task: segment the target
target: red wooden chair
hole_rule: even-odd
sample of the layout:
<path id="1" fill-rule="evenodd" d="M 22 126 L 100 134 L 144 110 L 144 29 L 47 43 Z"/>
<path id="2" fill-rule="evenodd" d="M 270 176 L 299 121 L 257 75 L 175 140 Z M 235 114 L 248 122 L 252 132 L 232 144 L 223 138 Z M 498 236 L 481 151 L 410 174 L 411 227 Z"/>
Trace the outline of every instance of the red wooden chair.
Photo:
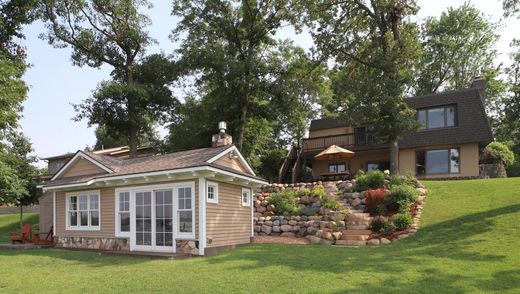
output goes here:
<path id="1" fill-rule="evenodd" d="M 32 242 L 37 245 L 53 245 L 53 241 L 52 237 L 53 233 L 53 226 L 51 226 L 49 231 L 46 236 L 45 239 L 41 239 L 40 237 L 40 233 L 35 233 L 33 237 Z"/>
<path id="2" fill-rule="evenodd" d="M 32 225 L 30 224 L 26 224 L 22 226 L 22 228 L 19 235 L 15 232 L 11 232 L 11 239 L 13 245 L 17 242 L 19 242 L 23 244 L 32 242 L 30 236 L 31 238 Z"/>

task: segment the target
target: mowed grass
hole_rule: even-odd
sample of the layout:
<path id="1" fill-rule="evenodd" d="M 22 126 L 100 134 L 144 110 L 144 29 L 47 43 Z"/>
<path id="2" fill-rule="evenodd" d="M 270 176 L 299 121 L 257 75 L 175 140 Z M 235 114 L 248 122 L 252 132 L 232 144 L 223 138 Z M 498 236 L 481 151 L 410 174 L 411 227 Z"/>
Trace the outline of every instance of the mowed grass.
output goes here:
<path id="1" fill-rule="evenodd" d="M 0 244 L 5 243 L 10 243 L 10 233 L 13 231 L 20 232 L 20 218 L 19 214 L 6 214 L 4 215 L 0 214 Z M 38 214 L 32 213 L 23 213 L 23 224 L 29 223 L 34 225 L 38 224 Z M 37 232 L 37 227 L 33 228 L 33 232 Z M 0 265 L 1 267 L 1 262 Z"/>
<path id="2" fill-rule="evenodd" d="M 389 245 L 357 248 L 344 248 L 304 245 L 253 244 L 212 257 L 181 260 L 168 260 L 107 256 L 95 253 L 59 250 L 0 250 L 0 293 L 29 292 L 78 292 L 99 293 L 114 292 L 225 293 L 415 293 L 520 292 L 520 178 L 510 179 L 434 182 L 424 182 L 431 192 L 427 200 L 421 222 L 421 228 L 417 234 L 407 239 Z"/>

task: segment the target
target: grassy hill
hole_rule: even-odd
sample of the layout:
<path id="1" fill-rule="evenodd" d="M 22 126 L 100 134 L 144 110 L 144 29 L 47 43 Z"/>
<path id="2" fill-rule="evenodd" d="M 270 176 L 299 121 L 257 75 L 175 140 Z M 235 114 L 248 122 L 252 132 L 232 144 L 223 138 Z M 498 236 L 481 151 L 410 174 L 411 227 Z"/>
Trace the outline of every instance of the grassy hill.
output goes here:
<path id="1" fill-rule="evenodd" d="M 11 214 L 1 215 L 0 213 L 0 244 L 5 243 L 10 243 L 10 232 L 15 231 L 19 232 L 20 228 L 20 224 L 19 222 L 20 218 L 19 214 Z M 23 223 L 29 223 L 34 225 L 38 224 L 38 214 L 32 213 L 23 213 Z M 34 227 L 33 232 L 37 232 L 37 227 Z"/>
<path id="2" fill-rule="evenodd" d="M 419 232 L 410 238 L 388 245 L 358 248 L 342 248 L 325 246 L 258 244 L 250 245 L 209 258 L 195 258 L 184 260 L 161 260 L 108 256 L 84 252 L 53 250 L 0 251 L 0 290 L 7 292 L 38 290 L 42 291 L 135 292 L 147 291 L 193 293 L 207 292 L 216 293 L 273 293 L 379 293 L 384 292 L 415 293 L 520 292 L 520 178 L 510 179 L 433 182 L 424 182 L 431 192 L 426 203 Z"/>

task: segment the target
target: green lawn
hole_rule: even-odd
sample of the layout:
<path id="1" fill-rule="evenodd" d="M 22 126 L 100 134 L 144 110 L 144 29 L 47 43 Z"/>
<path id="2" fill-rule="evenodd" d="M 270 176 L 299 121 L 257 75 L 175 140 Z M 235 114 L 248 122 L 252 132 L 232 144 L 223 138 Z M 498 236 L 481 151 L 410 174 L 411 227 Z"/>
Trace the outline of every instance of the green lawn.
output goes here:
<path id="1" fill-rule="evenodd" d="M 0 292 L 6 293 L 36 290 L 47 292 L 60 291 L 119 292 L 238 293 L 248 292 L 263 293 L 357 293 L 361 292 L 372 293 L 388 292 L 413 293 L 520 292 L 520 178 L 508 179 L 438 182 L 425 182 L 432 193 L 427 200 L 423 214 L 422 227 L 416 235 L 393 244 L 381 246 L 358 248 L 341 248 L 305 245 L 251 245 L 209 258 L 196 258 L 185 260 L 164 260 L 105 256 L 94 253 L 53 250 L 0 251 Z"/>
<path id="2" fill-rule="evenodd" d="M 10 243 L 10 232 L 14 231 L 20 232 L 20 224 L 19 222 L 20 218 L 19 214 L 10 214 L 4 215 L 0 214 L 0 244 L 5 243 Z M 33 224 L 33 232 L 37 232 L 37 227 L 34 227 L 34 225 L 38 224 L 38 214 L 32 213 L 23 213 L 23 223 L 29 223 Z"/>

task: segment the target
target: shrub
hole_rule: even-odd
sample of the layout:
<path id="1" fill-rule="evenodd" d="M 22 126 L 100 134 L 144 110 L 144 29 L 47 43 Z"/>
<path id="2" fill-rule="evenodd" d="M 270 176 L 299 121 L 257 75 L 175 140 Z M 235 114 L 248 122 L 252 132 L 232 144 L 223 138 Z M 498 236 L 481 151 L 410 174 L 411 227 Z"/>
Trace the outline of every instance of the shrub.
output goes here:
<path id="1" fill-rule="evenodd" d="M 390 194 L 386 198 L 385 203 L 388 209 L 395 211 L 404 209 L 404 207 L 407 207 L 417 199 L 418 195 L 416 188 L 406 185 L 393 186 Z"/>
<path id="2" fill-rule="evenodd" d="M 507 167 L 513 164 L 515 158 L 514 154 L 507 145 L 500 142 L 490 142 L 485 148 L 482 154 L 481 159 L 482 163 L 502 163 L 506 167 Z"/>
<path id="3" fill-rule="evenodd" d="M 274 205 L 275 207 L 274 211 L 279 214 L 287 215 L 288 214 L 293 214 L 298 211 L 298 206 L 296 196 L 294 190 L 286 189 L 279 192 L 271 194 L 268 199 L 269 203 Z"/>
<path id="4" fill-rule="evenodd" d="M 407 175 L 395 175 L 391 176 L 389 185 L 390 189 L 393 187 L 401 185 L 405 185 L 410 186 L 415 188 L 416 186 L 417 180 L 413 174 L 413 173 L 409 171 L 405 174 Z"/>
<path id="5" fill-rule="evenodd" d="M 370 189 L 375 189 L 384 188 L 385 182 L 385 177 L 384 173 L 378 170 L 374 170 L 367 173 L 365 173 L 362 171 L 358 172 L 356 179 L 355 190 L 359 192 L 364 191 Z"/>
<path id="6" fill-rule="evenodd" d="M 384 233 L 388 235 L 389 235 L 394 232 L 396 228 L 394 224 L 391 222 L 385 222 L 383 229 Z"/>
<path id="7" fill-rule="evenodd" d="M 329 198 L 330 197 L 323 197 L 321 201 L 322 206 L 333 210 L 338 210 L 341 206 L 341 204 L 339 202 Z"/>
<path id="8" fill-rule="evenodd" d="M 394 225 L 397 230 L 403 230 L 407 229 L 412 225 L 413 221 L 411 216 L 407 213 L 400 213 L 395 215 L 394 214 L 393 223 Z"/>
<path id="9" fill-rule="evenodd" d="M 385 189 L 372 189 L 374 190 L 369 190 L 365 192 L 365 195 L 364 195 L 368 212 L 373 213 L 377 212 L 377 207 L 384 202 L 385 199 L 387 195 L 387 190 Z"/>
<path id="10" fill-rule="evenodd" d="M 378 232 L 384 229 L 387 224 L 387 222 L 382 219 L 378 218 L 376 219 L 375 219 L 371 222 L 370 227 L 372 231 Z"/>
<path id="11" fill-rule="evenodd" d="M 387 208 L 385 204 L 383 203 L 379 205 L 378 205 L 376 209 L 376 213 L 379 215 L 385 215 L 387 212 Z"/>
<path id="12" fill-rule="evenodd" d="M 322 198 L 326 195 L 324 187 L 321 185 L 315 185 L 310 192 L 310 195 L 314 197 Z"/>
<path id="13" fill-rule="evenodd" d="M 305 188 L 302 188 L 296 191 L 296 196 L 299 197 L 305 196 L 309 196 L 311 192 L 309 189 Z"/>
<path id="14" fill-rule="evenodd" d="M 301 207 L 300 211 L 299 211 L 301 215 L 312 216 L 318 214 L 319 210 L 318 208 L 309 206 L 306 206 L 302 208 Z"/>

